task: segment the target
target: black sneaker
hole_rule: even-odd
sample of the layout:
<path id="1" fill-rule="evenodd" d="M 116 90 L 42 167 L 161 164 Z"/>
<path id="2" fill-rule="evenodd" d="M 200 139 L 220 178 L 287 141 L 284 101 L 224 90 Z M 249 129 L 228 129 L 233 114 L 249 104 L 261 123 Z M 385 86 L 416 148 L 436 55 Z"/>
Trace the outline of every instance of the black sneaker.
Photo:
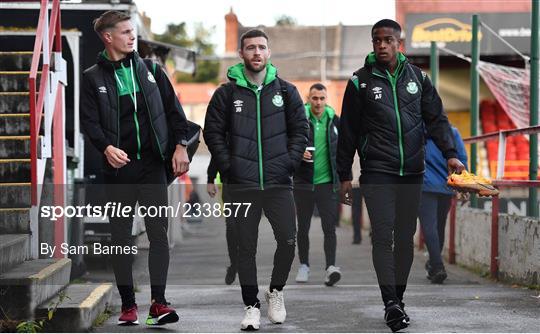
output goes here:
<path id="1" fill-rule="evenodd" d="M 443 269 L 433 271 L 430 275 L 430 279 L 432 283 L 437 284 L 442 284 L 447 277 L 447 274 L 444 268 L 441 268 Z"/>
<path id="2" fill-rule="evenodd" d="M 405 315 L 405 321 L 407 324 L 408 326 L 410 323 L 410 319 L 408 315 L 405 310 L 405 304 L 402 302 L 400 302 L 399 305 L 400 306 L 402 310 Z"/>
<path id="3" fill-rule="evenodd" d="M 227 285 L 231 285 L 235 280 L 237 271 L 236 267 L 230 266 L 228 266 L 226 271 L 225 282 Z"/>
<path id="4" fill-rule="evenodd" d="M 387 326 L 393 331 L 391 332 L 396 332 L 400 330 L 408 327 L 408 323 L 406 321 L 406 315 L 400 306 L 400 305 L 390 300 L 385 308 L 385 314 L 384 318 Z"/>
<path id="5" fill-rule="evenodd" d="M 425 264 L 425 269 L 427 273 L 427 279 L 431 280 L 431 275 L 432 269 L 429 259 L 428 259 Z"/>

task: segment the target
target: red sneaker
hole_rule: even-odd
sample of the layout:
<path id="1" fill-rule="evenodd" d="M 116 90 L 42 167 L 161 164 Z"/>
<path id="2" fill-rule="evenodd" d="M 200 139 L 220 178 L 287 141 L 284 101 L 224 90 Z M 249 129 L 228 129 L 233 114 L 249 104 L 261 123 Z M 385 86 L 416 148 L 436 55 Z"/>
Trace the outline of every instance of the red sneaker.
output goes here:
<path id="1" fill-rule="evenodd" d="M 126 307 L 122 307 L 121 311 L 121 315 L 118 320 L 118 325 L 125 326 L 137 325 L 139 324 L 137 311 L 138 309 L 136 304 L 132 305 L 134 306 Z"/>
<path id="2" fill-rule="evenodd" d="M 154 301 L 150 308 L 148 317 L 146 321 L 146 325 L 163 325 L 169 323 L 174 323 L 178 321 L 179 317 L 175 310 L 165 304 L 161 304 Z"/>

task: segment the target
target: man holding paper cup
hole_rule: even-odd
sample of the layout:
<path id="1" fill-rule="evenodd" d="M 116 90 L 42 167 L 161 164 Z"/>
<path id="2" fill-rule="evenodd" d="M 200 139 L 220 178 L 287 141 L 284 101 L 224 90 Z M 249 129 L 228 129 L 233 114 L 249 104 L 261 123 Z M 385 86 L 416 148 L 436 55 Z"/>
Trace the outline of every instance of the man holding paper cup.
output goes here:
<path id="1" fill-rule="evenodd" d="M 336 250 L 336 236 L 335 229 L 338 219 L 338 204 L 337 193 L 339 189 L 339 182 L 336 165 L 339 119 L 335 112 L 327 103 L 327 91 L 325 86 L 319 82 L 311 86 L 308 98 L 309 102 L 305 105 L 307 118 L 310 122 L 310 133 L 308 145 L 304 153 L 302 162 L 295 175 L 295 183 L 294 194 L 297 211 L 298 227 L 297 237 L 298 251 L 300 262 L 296 282 L 303 283 L 309 281 L 309 232 L 311 220 L 315 205 L 317 206 L 321 219 L 324 236 L 324 249 L 326 260 L 326 273 L 324 281 L 325 285 L 332 286 L 341 278 L 340 268 L 335 266 Z"/>

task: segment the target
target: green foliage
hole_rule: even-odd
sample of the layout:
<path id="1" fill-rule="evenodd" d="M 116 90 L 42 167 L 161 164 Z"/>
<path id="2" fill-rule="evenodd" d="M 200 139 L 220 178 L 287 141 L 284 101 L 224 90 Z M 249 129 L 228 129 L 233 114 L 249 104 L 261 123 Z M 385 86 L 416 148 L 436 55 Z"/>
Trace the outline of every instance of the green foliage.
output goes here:
<path id="1" fill-rule="evenodd" d="M 276 18 L 275 26 L 296 26 L 297 24 L 297 23 L 296 19 L 290 16 L 284 14 Z"/>
<path id="2" fill-rule="evenodd" d="M 176 82 L 195 82 L 200 83 L 209 82 L 218 83 L 219 67 L 219 61 L 207 60 L 197 60 L 196 65 L 196 71 L 195 76 L 185 73 L 176 73 L 175 76 Z"/>
<path id="3" fill-rule="evenodd" d="M 72 280 L 71 279 L 70 284 L 82 284 L 87 283 L 87 280 L 86 280 L 82 278 L 76 278 Z"/>
<path id="4" fill-rule="evenodd" d="M 65 291 L 63 291 L 58 294 L 58 299 L 51 301 L 48 306 L 47 311 L 47 318 L 38 318 L 34 320 L 23 321 L 19 323 L 16 327 L 16 331 L 19 333 L 35 333 L 42 332 L 47 323 L 51 321 L 53 318 L 58 306 L 62 304 L 65 299 L 72 299 L 66 295 Z"/>
<path id="5" fill-rule="evenodd" d="M 44 324 L 44 320 L 34 321 L 36 320 L 32 320 L 28 321 L 24 321 L 20 323 L 16 326 L 17 333 L 34 333 L 41 332 L 43 329 Z"/>
<path id="6" fill-rule="evenodd" d="M 92 327 L 97 327 L 102 326 L 105 322 L 112 314 L 112 312 L 108 305 L 106 305 L 105 310 L 101 313 L 98 316 L 94 321 L 92 325 Z"/>
<path id="7" fill-rule="evenodd" d="M 177 24 L 171 23 L 167 25 L 166 31 L 162 34 L 155 34 L 154 38 L 157 41 L 175 45 L 183 47 L 191 47 L 193 43 L 187 36 L 186 26 L 185 22 L 181 22 L 183 23 Z"/>
<path id="8" fill-rule="evenodd" d="M 167 26 L 166 31 L 162 34 L 156 34 L 154 38 L 158 41 L 191 49 L 196 51 L 198 57 L 205 56 L 215 56 L 215 45 L 209 42 L 215 30 L 215 27 L 209 28 L 205 28 L 202 23 L 195 24 L 193 36 L 188 35 L 185 22 L 177 24 L 172 23 Z M 198 59 L 196 66 L 196 72 L 195 76 L 184 73 L 176 73 L 175 78 L 177 82 L 217 82 L 219 71 L 219 61 L 215 60 L 204 60 Z"/>

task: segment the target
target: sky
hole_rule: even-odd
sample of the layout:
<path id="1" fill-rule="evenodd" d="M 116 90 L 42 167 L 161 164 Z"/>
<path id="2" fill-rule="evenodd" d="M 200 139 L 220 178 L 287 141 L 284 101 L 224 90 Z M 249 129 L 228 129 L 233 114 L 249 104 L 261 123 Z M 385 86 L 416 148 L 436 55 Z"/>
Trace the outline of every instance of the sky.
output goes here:
<path id="1" fill-rule="evenodd" d="M 282 15 L 287 15 L 293 17 L 299 25 L 334 25 L 340 23 L 347 25 L 371 25 L 383 18 L 395 18 L 395 0 L 377 0 L 373 2 L 354 0 L 268 0 L 260 2 L 245 0 L 135 0 L 139 11 L 144 11 L 152 20 L 152 32 L 157 33 L 163 33 L 168 23 L 177 23 L 186 22 L 190 33 L 194 23 L 201 22 L 207 28 L 215 27 L 212 42 L 217 45 L 216 54 L 224 54 L 225 26 L 224 17 L 232 7 L 241 24 L 245 26 L 256 26 L 260 24 L 268 26 L 274 25 L 276 18 Z"/>

